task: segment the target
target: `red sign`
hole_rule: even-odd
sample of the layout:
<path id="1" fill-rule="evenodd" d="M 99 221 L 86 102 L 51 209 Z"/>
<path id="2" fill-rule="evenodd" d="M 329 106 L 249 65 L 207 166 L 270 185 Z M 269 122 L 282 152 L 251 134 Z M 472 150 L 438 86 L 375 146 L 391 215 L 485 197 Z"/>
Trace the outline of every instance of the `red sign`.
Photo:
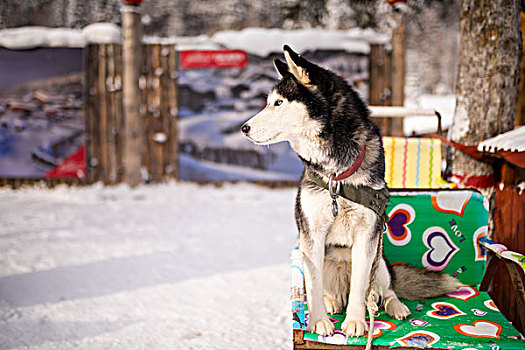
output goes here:
<path id="1" fill-rule="evenodd" d="M 54 168 L 45 174 L 45 178 L 77 178 L 84 179 L 86 174 L 85 147 L 81 146 L 78 150 L 71 155 L 67 157 L 64 161 Z"/>
<path id="2" fill-rule="evenodd" d="M 406 0 L 387 0 L 388 3 L 393 6 L 394 5 L 397 3 L 405 3 L 408 1 Z"/>
<path id="3" fill-rule="evenodd" d="M 135 6 L 139 6 L 142 2 L 144 0 L 122 0 L 122 2 L 126 5 Z"/>
<path id="4" fill-rule="evenodd" d="M 247 65 L 248 57 L 247 52 L 240 50 L 188 50 L 180 52 L 180 64 L 182 68 L 190 69 L 209 68 L 241 68 Z"/>

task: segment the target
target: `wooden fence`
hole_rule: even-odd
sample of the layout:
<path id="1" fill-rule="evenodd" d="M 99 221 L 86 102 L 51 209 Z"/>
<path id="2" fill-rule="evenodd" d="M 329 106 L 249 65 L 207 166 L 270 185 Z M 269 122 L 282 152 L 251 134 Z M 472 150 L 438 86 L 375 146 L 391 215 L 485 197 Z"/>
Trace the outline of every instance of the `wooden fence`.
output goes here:
<path id="1" fill-rule="evenodd" d="M 84 79 L 84 109 L 86 124 L 86 179 L 12 179 L 0 178 L 0 186 L 10 186 L 17 188 L 26 185 L 34 185 L 53 186 L 62 183 L 73 185 L 91 184 L 99 181 L 109 185 L 123 182 L 125 137 L 122 87 L 123 79 L 122 44 L 89 44 L 85 50 Z M 139 85 L 141 93 L 140 110 L 142 125 L 140 137 L 142 146 L 141 155 L 141 171 L 144 182 L 160 182 L 178 177 L 178 155 L 177 122 L 178 111 L 177 84 L 178 55 L 174 45 L 144 44 Z M 392 53 L 387 50 L 384 45 L 371 45 L 370 60 L 370 104 L 387 106 L 393 104 L 392 85 L 404 86 L 404 81 L 396 83 L 398 75 L 392 74 Z M 385 135 L 397 135 L 403 128 L 389 118 L 375 118 Z"/>
<path id="2" fill-rule="evenodd" d="M 85 71 L 85 95 L 87 183 L 102 182 L 106 184 L 113 184 L 121 182 L 123 177 L 124 123 L 124 117 L 122 101 L 122 46 L 118 44 L 89 44 L 86 50 Z M 178 170 L 177 119 L 177 53 L 174 45 L 148 44 L 143 46 L 143 56 L 139 86 L 141 91 L 140 112 L 143 127 L 141 136 L 142 150 L 141 154 L 142 174 L 145 182 L 158 182 L 177 177 Z"/>
<path id="3" fill-rule="evenodd" d="M 376 106 L 403 106 L 404 102 L 405 68 L 405 25 L 403 24 L 395 29 L 392 42 L 392 49 L 390 52 L 385 45 L 375 44 L 370 44 L 369 65 L 369 105 Z M 381 131 L 384 136 L 404 136 L 404 123 L 402 118 L 392 118 L 383 116 L 374 118 L 374 122 L 380 127 Z"/>

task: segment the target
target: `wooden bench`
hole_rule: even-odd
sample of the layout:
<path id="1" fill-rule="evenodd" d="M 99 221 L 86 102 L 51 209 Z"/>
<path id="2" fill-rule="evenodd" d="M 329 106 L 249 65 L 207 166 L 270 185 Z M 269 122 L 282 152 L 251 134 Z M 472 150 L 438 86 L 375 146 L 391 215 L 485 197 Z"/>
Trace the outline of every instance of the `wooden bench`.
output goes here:
<path id="1" fill-rule="evenodd" d="M 522 275 L 525 270 L 525 256 L 508 250 L 503 246 L 486 238 L 488 227 L 488 203 L 479 192 L 471 190 L 445 189 L 431 189 L 409 190 L 392 190 L 390 204 L 387 210 L 390 220 L 384 227 L 383 238 L 385 255 L 391 264 L 407 264 L 447 273 L 456 277 L 466 286 L 457 291 L 441 297 L 418 301 L 403 300 L 412 313 L 406 320 L 399 321 L 386 315 L 382 307 L 376 315 L 373 336 L 373 349 L 393 348 L 478 349 L 525 349 L 525 343 L 521 334 L 505 319 L 489 296 L 487 290 L 498 262 L 503 261 L 514 283 L 521 322 L 525 326 L 525 296 Z M 349 337 L 340 331 L 345 314 L 328 315 L 337 329 L 333 336 L 322 336 L 306 331 L 308 311 L 302 266 L 302 254 L 297 248 L 292 251 L 292 289 L 293 341 L 294 349 L 342 349 L 365 348 L 367 336 Z"/>

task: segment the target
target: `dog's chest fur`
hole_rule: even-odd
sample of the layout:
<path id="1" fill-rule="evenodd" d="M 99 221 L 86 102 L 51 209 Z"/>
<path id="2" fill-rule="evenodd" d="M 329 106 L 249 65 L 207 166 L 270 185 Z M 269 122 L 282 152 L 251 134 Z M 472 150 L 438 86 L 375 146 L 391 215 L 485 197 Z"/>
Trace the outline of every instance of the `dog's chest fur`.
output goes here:
<path id="1" fill-rule="evenodd" d="M 319 232 L 326 232 L 326 237 L 311 237 L 312 240 L 324 239 L 324 243 L 328 250 L 334 250 L 333 247 L 344 247 L 344 249 L 337 249 L 339 258 L 336 260 L 343 260 L 347 261 L 351 258 L 349 252 L 355 240 L 356 236 L 361 234 L 368 235 L 370 232 L 370 227 L 374 225 L 376 219 L 375 215 L 371 210 L 360 205 L 340 197 L 337 199 L 338 207 L 338 215 L 334 219 L 331 211 L 332 200 L 327 190 L 319 189 L 315 189 L 308 187 L 302 189 L 300 198 L 301 206 L 305 216 L 302 220 L 306 220 L 309 227 L 313 227 L 322 228 L 319 230 L 310 230 L 309 234 L 314 235 Z"/>

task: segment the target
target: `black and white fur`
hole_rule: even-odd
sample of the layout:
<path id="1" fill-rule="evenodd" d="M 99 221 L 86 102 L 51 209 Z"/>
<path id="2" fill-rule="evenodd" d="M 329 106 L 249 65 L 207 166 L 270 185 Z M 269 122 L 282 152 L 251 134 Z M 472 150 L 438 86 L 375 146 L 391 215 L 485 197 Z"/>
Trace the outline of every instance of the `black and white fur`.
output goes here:
<path id="1" fill-rule="evenodd" d="M 266 145 L 287 140 L 306 167 L 320 175 L 327 181 L 330 174 L 340 174 L 350 167 L 357 158 L 363 145 L 366 144 L 366 154 L 361 165 L 355 173 L 343 181 L 356 186 L 363 185 L 378 189 L 386 187 L 384 179 L 384 153 L 379 129 L 371 120 L 369 110 L 356 91 L 341 77 L 308 61 L 285 45 L 284 50 L 286 63 L 276 59 L 274 65 L 281 78 L 269 94 L 266 107 L 242 126 L 241 131 L 255 144 Z M 306 291 L 309 304 L 309 317 L 308 330 L 323 335 L 332 335 L 335 328 L 326 313 L 340 313 L 345 307 L 347 315 L 342 325 L 342 331 L 351 336 L 362 336 L 368 328 L 365 319 L 365 295 L 368 289 L 372 264 L 377 253 L 379 237 L 382 232 L 381 220 L 372 210 L 341 197 L 337 198 L 339 214 L 334 218 L 331 211 L 331 198 L 328 192 L 311 181 L 303 172 L 298 189 L 295 212 L 297 225 L 300 233 L 300 247 L 304 256 L 305 279 Z M 411 279 L 410 283 L 401 284 L 406 290 L 397 290 L 393 272 L 382 257 L 377 269 L 374 287 L 382 299 L 387 313 L 394 318 L 403 319 L 410 314 L 409 310 L 398 298 L 396 293 L 402 297 L 417 295 L 419 299 L 435 296 L 452 291 L 460 285 L 458 281 L 445 274 L 429 274 L 419 269 L 400 267 L 403 278 Z M 424 286 L 420 276 L 425 276 Z"/>

